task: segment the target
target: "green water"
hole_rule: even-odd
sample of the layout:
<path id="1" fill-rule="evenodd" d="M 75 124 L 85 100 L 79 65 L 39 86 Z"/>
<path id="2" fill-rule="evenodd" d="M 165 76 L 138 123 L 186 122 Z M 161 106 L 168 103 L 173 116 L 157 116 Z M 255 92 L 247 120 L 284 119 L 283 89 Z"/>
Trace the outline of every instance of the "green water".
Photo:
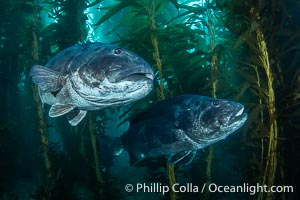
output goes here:
<path id="1" fill-rule="evenodd" d="M 186 166 L 175 166 L 174 176 L 181 189 L 174 185 L 176 199 L 299 199 L 299 189 L 300 121 L 300 62 L 299 58 L 300 42 L 300 2 L 295 0 L 281 1 L 235 1 L 133 0 L 98 0 L 94 1 L 76 0 L 0 0 L 0 27 L 0 107 L 0 199 L 171 199 L 170 191 L 163 194 L 166 189 L 172 190 L 166 170 L 166 159 L 161 157 L 148 160 L 139 166 L 130 166 L 128 155 L 126 151 L 114 160 L 110 169 L 101 167 L 104 161 L 96 155 L 101 147 L 94 139 L 100 135 L 119 136 L 127 130 L 133 117 L 159 101 L 183 94 L 195 94 L 237 101 L 243 104 L 249 116 L 246 124 L 229 138 L 214 145 L 210 155 L 209 147 L 199 151 L 192 163 Z M 29 73 L 30 68 L 35 64 L 45 65 L 56 53 L 79 42 L 85 41 L 113 43 L 130 50 L 142 57 L 151 65 L 155 74 L 153 90 L 148 96 L 130 105 L 91 112 L 77 127 L 71 127 L 65 117 L 48 118 L 49 105 L 45 105 L 39 109 L 40 101 L 35 101 L 33 85 Z M 270 193 L 257 191 L 256 186 L 291 186 L 294 192 L 278 192 Z M 133 187 L 133 192 L 126 192 L 125 188 L 128 183 Z M 237 187 L 241 187 L 238 193 Z"/>

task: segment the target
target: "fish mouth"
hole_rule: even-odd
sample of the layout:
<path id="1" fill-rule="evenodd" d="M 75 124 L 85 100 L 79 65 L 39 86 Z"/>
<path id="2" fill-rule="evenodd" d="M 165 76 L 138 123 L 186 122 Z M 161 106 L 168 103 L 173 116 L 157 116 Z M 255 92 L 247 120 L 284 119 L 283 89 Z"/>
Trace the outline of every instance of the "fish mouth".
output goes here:
<path id="1" fill-rule="evenodd" d="M 127 80 L 125 81 L 132 80 L 137 80 L 150 79 L 152 82 L 153 78 L 153 74 L 149 73 L 132 73 L 134 74 L 130 74 L 127 78 L 126 76 L 124 79 L 121 80 Z"/>
<path id="2" fill-rule="evenodd" d="M 222 131 L 213 138 L 210 138 L 209 142 L 214 142 L 225 139 L 227 137 L 234 132 L 244 125 L 248 117 L 247 113 L 244 112 L 244 107 L 243 105 L 239 105 L 237 109 L 234 111 L 227 124 L 228 125 L 223 126 Z"/>
<path id="3" fill-rule="evenodd" d="M 154 77 L 152 69 L 150 67 L 145 68 L 145 66 L 140 66 L 138 67 L 137 67 L 120 72 L 116 80 L 115 80 L 116 82 L 127 81 L 142 81 L 146 80 L 153 81 Z"/>
<path id="4" fill-rule="evenodd" d="M 244 106 L 240 105 L 235 111 L 230 118 L 229 123 L 230 126 L 234 125 L 238 125 L 238 127 L 242 126 L 244 124 L 248 117 L 247 113 L 244 112 Z"/>

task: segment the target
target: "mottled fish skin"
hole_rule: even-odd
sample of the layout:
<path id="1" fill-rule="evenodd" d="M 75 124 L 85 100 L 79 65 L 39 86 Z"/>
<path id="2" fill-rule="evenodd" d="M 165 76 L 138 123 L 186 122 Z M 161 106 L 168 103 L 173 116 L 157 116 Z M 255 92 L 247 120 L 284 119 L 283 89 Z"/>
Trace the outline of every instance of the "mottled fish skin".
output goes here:
<path id="1" fill-rule="evenodd" d="M 69 117 L 70 124 L 74 126 L 78 124 L 84 117 L 87 110 L 98 110 L 107 107 L 124 105 L 135 101 L 144 97 L 152 90 L 153 84 L 153 72 L 150 65 L 140 57 L 132 52 L 114 45 L 101 43 L 89 43 L 77 44 L 62 51 L 49 60 L 45 66 L 36 65 L 32 67 L 30 74 L 34 83 L 38 86 L 40 97 L 43 102 L 52 106 L 49 112 L 49 117 L 55 117 L 73 112 L 77 112 L 77 114 L 72 113 L 72 118 Z"/>
<path id="2" fill-rule="evenodd" d="M 244 106 L 236 102 L 195 95 L 183 95 L 158 103 L 146 111 L 140 114 L 131 122 L 130 127 L 120 138 L 124 150 L 129 152 L 131 164 L 135 164 L 144 159 L 150 157 L 167 156 L 170 163 L 183 163 L 187 164 L 191 162 L 194 156 L 196 151 L 224 139 L 242 126 L 247 119 L 247 115 L 244 111 Z"/>

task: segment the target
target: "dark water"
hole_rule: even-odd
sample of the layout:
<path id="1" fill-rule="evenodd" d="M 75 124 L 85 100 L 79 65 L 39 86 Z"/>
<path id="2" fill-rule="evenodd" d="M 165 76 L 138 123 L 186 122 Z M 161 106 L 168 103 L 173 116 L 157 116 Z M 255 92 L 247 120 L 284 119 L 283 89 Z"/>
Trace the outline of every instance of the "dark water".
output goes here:
<path id="1" fill-rule="evenodd" d="M 0 199 L 170 199 L 299 199 L 300 121 L 300 64 L 299 55 L 300 45 L 299 18 L 300 2 L 295 0 L 283 1 L 194 1 L 154 0 L 108 1 L 60 0 L 54 1 L 30 0 L 26 1 L 8 0 L 0 0 L 0 79 L 1 83 L 0 112 Z M 154 88 L 148 96 L 130 105 L 90 112 L 87 118 L 76 127 L 71 127 L 65 117 L 48 118 L 49 105 L 40 106 L 40 102 L 34 99 L 35 91 L 28 72 L 33 64 L 44 65 L 56 53 L 79 42 L 88 41 L 96 42 L 115 43 L 136 53 L 145 59 L 152 67 L 155 73 Z M 132 118 L 158 101 L 176 96 L 181 94 L 195 94 L 228 99 L 242 103 L 249 116 L 247 123 L 233 135 L 209 148 L 199 150 L 196 157 L 191 164 L 184 166 L 175 165 L 173 176 L 177 179 L 170 185 L 169 181 L 172 176 L 168 173 L 166 159 L 162 157 L 147 160 L 138 166 L 130 166 L 127 151 L 114 159 L 111 168 L 103 168 L 104 160 L 97 154 L 101 146 L 96 140 L 100 135 L 119 136 L 127 130 Z M 281 186 L 276 188 L 278 192 L 259 192 L 264 185 L 269 189 L 273 186 Z M 175 198 L 171 192 L 164 193 L 167 189 L 171 190 L 175 183 Z M 132 184 L 133 192 L 126 192 L 125 187 L 130 188 L 127 184 Z"/>

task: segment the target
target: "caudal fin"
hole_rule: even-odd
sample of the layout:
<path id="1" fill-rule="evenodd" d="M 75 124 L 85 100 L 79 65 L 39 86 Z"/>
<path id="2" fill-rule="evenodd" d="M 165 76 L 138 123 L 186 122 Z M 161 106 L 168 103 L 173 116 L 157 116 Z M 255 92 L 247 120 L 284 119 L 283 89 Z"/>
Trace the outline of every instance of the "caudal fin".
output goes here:
<path id="1" fill-rule="evenodd" d="M 60 90 L 63 86 L 65 78 L 61 73 L 48 68 L 40 65 L 34 65 L 31 69 L 29 74 L 32 78 L 33 83 L 34 83 L 39 86 L 40 89 L 45 92 L 55 92 Z"/>
<path id="2" fill-rule="evenodd" d="M 113 137 L 106 135 L 101 135 L 97 137 L 98 146 L 99 150 L 99 154 L 98 154 L 100 159 L 101 169 L 104 171 L 106 171 L 110 169 L 113 163 L 114 158 L 119 155 L 123 150 L 121 141 L 120 137 L 113 138 Z"/>

